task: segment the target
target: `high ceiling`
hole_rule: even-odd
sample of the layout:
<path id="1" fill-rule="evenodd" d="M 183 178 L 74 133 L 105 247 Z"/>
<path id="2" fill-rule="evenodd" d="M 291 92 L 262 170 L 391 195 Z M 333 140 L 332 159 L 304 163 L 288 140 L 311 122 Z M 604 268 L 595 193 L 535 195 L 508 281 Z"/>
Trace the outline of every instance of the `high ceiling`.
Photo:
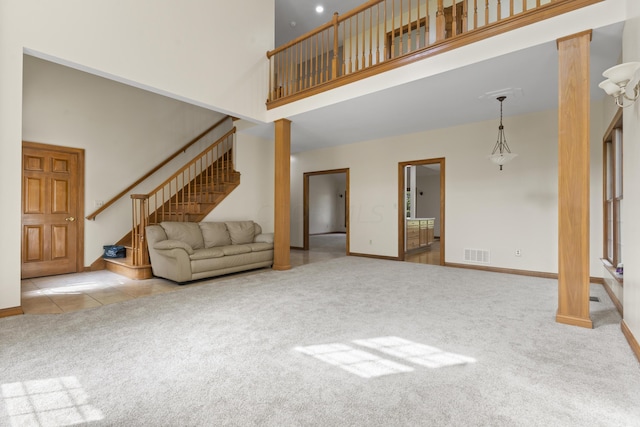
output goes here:
<path id="1" fill-rule="evenodd" d="M 496 118 L 500 107 L 494 97 L 482 95 L 503 90 L 512 92 L 504 103 L 504 117 L 557 108 L 558 67 L 556 43 L 552 42 L 536 46 L 448 72 L 287 118 L 292 119 L 292 152 L 297 152 L 446 127 Z M 276 40 L 288 41 L 330 20 L 334 11 L 341 13 L 350 10 L 364 2 L 356 0 L 276 0 Z M 602 79 L 602 71 L 617 63 L 621 54 L 622 23 L 594 30 L 591 46 L 591 99 L 601 99 L 606 95 L 596 86 Z M 265 137 L 273 137 L 273 126 L 268 124 L 255 127 L 249 132 Z M 318 16 L 314 9 L 319 3 L 325 7 L 324 13 Z M 290 26 L 291 20 L 296 22 L 295 28 Z"/>
<path id="2" fill-rule="evenodd" d="M 275 25 L 276 29 L 275 40 L 275 45 L 279 46 L 320 26 L 332 20 L 334 12 L 342 14 L 349 11 L 366 2 L 361 0 L 275 0 Z M 325 9 L 322 13 L 318 13 L 314 10 L 320 5 Z"/>

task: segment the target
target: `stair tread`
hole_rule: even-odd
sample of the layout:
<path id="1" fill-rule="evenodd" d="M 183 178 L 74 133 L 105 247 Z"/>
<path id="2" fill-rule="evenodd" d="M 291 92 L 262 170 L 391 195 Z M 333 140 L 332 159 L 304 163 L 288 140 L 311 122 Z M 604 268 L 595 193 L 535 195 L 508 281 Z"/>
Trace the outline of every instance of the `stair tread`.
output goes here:
<path id="1" fill-rule="evenodd" d="M 135 266 L 131 263 L 131 259 L 121 258 L 104 258 L 104 261 L 108 263 L 116 264 L 130 268 L 135 269 L 139 269 L 151 267 L 151 264 L 145 264 L 137 266 Z"/>

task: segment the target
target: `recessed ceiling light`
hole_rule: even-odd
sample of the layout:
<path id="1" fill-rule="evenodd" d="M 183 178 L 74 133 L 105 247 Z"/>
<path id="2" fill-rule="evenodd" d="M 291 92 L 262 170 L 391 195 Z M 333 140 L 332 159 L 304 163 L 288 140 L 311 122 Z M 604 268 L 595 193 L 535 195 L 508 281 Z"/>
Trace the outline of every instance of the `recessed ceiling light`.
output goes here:
<path id="1" fill-rule="evenodd" d="M 295 27 L 296 25 L 296 21 L 291 21 L 290 24 L 291 27 Z"/>
<path id="2" fill-rule="evenodd" d="M 322 13 L 324 11 L 324 7 L 322 5 L 318 5 L 315 10 L 316 10 L 317 13 Z"/>

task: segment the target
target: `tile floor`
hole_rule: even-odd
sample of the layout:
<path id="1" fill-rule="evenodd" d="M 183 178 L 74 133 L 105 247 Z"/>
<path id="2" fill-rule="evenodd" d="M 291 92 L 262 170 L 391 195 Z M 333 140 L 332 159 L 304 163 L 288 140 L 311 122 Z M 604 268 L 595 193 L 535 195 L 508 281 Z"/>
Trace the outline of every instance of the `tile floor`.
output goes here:
<path id="1" fill-rule="evenodd" d="M 22 308 L 25 314 L 56 314 L 86 309 L 152 295 L 174 291 L 204 284 L 207 280 L 193 282 L 187 285 L 179 285 L 166 279 L 156 278 L 144 280 L 133 280 L 105 270 L 90 272 L 26 279 L 21 282 L 22 288 Z M 346 256 L 345 234 L 340 234 L 334 235 L 311 236 L 310 243 L 312 250 L 308 251 L 296 250 L 291 250 L 291 265 L 294 267 L 337 257 Z M 259 273 L 261 269 L 225 276 L 225 277 L 255 274 Z"/>
<path id="2" fill-rule="evenodd" d="M 159 278 L 143 280 L 133 280 L 105 270 L 99 271 L 28 279 L 22 280 L 22 308 L 25 314 L 55 314 L 80 310 L 162 293 L 178 291 L 187 287 L 198 286 L 208 282 L 206 280 L 193 282 L 187 285 L 179 285 L 173 282 Z M 310 236 L 310 251 L 291 250 L 291 265 L 294 267 L 339 257 L 346 256 L 346 245 L 345 234 L 329 234 Z M 408 256 L 405 261 L 427 263 L 433 258 L 439 259 L 439 249 Z M 237 273 L 231 276 L 258 274 L 260 270 Z"/>

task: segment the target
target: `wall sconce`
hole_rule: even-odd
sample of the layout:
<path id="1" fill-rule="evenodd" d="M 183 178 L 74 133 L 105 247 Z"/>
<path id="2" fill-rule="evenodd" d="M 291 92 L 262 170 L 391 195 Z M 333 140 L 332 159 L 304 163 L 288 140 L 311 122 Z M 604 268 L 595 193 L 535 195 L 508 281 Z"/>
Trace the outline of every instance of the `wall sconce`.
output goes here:
<path id="1" fill-rule="evenodd" d="M 507 144 L 506 138 L 504 132 L 504 127 L 502 121 L 503 112 L 502 105 L 503 102 L 506 98 L 506 96 L 500 96 L 496 99 L 500 102 L 500 121 L 497 140 L 491 155 L 488 156 L 490 160 L 499 166 L 501 171 L 503 169 L 503 165 L 507 163 L 517 156 L 517 154 L 511 152 Z"/>
<path id="2" fill-rule="evenodd" d="M 640 92 L 640 62 L 628 62 L 610 68 L 603 72 L 603 76 L 607 79 L 602 82 L 599 85 L 608 95 L 613 96 L 617 105 L 624 108 L 632 105 L 639 98 Z M 632 101 L 625 103 L 625 100 Z"/>

